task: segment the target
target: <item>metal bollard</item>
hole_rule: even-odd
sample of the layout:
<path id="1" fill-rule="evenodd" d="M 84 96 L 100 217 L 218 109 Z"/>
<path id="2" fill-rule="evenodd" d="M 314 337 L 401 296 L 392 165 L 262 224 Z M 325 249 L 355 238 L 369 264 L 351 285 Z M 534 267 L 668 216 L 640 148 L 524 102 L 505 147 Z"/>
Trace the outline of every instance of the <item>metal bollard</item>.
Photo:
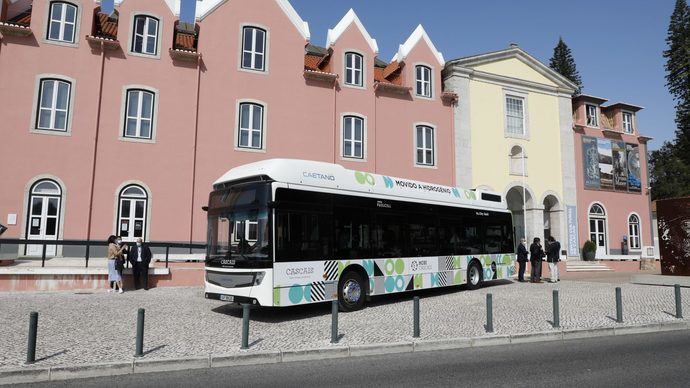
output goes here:
<path id="1" fill-rule="evenodd" d="M 241 349 L 249 349 L 249 330 L 250 308 L 249 304 L 242 304 L 243 313 L 242 334 L 242 342 Z"/>
<path id="2" fill-rule="evenodd" d="M 558 328 L 560 327 L 560 323 L 559 302 L 559 291 L 557 290 L 553 290 L 553 326 L 554 328 Z"/>
<path id="3" fill-rule="evenodd" d="M 623 323 L 623 314 L 621 287 L 616 287 L 616 322 L 619 323 Z"/>
<path id="4" fill-rule="evenodd" d="M 331 343 L 333 343 L 334 344 L 338 342 L 338 300 L 333 300 L 332 303 L 332 313 L 331 336 Z"/>
<path id="5" fill-rule="evenodd" d="M 682 319 L 683 317 L 682 310 L 681 289 L 679 284 L 675 284 L 674 286 L 675 292 L 676 316 L 677 319 Z"/>
<path id="6" fill-rule="evenodd" d="M 492 295 L 490 292 L 486 297 L 487 318 L 486 327 L 486 331 L 490 333 L 493 332 L 493 310 Z"/>
<path id="7" fill-rule="evenodd" d="M 420 299 L 417 295 L 413 299 L 413 337 L 415 338 L 419 338 L 420 336 Z"/>
<path id="8" fill-rule="evenodd" d="M 27 357 L 26 363 L 34 363 L 36 359 L 36 349 L 37 335 L 38 313 L 36 312 L 30 312 L 30 318 L 28 338 Z"/>
<path id="9" fill-rule="evenodd" d="M 135 357 L 143 357 L 143 345 L 144 333 L 145 313 L 145 309 L 140 308 L 138 309 L 137 320 L 136 345 L 135 348 Z"/>

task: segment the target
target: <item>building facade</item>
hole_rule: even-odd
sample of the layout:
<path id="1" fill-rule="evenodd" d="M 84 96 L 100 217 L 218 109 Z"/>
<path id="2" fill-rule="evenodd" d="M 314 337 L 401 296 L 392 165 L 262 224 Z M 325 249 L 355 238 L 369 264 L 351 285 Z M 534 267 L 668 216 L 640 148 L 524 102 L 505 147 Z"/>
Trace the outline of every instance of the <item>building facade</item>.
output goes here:
<path id="1" fill-rule="evenodd" d="M 205 242 L 206 234 L 205 206 L 212 182 L 234 166 L 274 157 L 307 159 L 342 164 L 347 168 L 455 186 L 452 107 L 456 95 L 443 92 L 441 74 L 445 61 L 421 26 L 414 30 L 390 63 L 378 59 L 378 46 L 352 10 L 328 32 L 326 48 L 311 45 L 309 28 L 286 0 L 183 1 L 182 8 L 192 6 L 192 21 L 180 19 L 180 0 L 65 0 L 2 0 L 0 15 L 0 117 L 2 121 L 0 151 L 6 162 L 0 165 L 0 213 L 9 228 L 4 237 L 39 239 L 101 239 L 116 233 L 129 240 L 139 237 L 154 241 Z M 58 246 L 49 255 L 71 255 Z M 41 254 L 29 246 L 19 255 Z"/>
<path id="2" fill-rule="evenodd" d="M 504 194 L 513 216 L 516 238 L 525 237 L 531 241 L 535 237 L 543 238 L 553 236 L 562 243 L 569 238 L 566 226 L 565 209 L 576 204 L 574 159 L 572 141 L 572 108 L 571 96 L 575 87 L 572 83 L 537 60 L 514 44 L 509 49 L 448 61 L 443 74 L 445 87 L 459 96 L 455 109 L 456 178 L 459 185 L 469 187 L 484 187 Z M 577 250 L 571 255 L 577 257 Z"/>
<path id="3" fill-rule="evenodd" d="M 640 256 L 644 246 L 655 246 L 652 222 L 648 180 L 647 143 L 651 139 L 640 134 L 637 124 L 636 115 L 642 108 L 634 105 L 622 103 L 608 104 L 606 99 L 593 96 L 582 95 L 573 99 L 574 140 L 577 175 L 577 217 L 580 243 L 592 239 L 597 245 L 597 257 L 631 254 Z"/>

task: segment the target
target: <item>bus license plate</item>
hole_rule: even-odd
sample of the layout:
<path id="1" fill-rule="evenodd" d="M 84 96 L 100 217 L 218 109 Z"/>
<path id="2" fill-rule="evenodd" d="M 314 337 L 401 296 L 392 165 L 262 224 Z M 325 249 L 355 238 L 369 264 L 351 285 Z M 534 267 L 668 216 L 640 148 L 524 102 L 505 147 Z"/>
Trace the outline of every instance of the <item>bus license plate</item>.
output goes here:
<path id="1" fill-rule="evenodd" d="M 223 301 L 230 302 L 234 302 L 234 296 L 226 295 L 220 295 L 220 300 Z"/>

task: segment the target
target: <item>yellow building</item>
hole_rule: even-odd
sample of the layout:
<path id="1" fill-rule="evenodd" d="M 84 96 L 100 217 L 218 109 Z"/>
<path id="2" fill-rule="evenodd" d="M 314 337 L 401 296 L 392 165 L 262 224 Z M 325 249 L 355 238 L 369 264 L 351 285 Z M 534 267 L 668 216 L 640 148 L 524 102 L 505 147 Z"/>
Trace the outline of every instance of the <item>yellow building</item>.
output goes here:
<path id="1" fill-rule="evenodd" d="M 508 49 L 449 61 L 443 71 L 445 90 L 459 95 L 454 117 L 456 178 L 459 187 L 488 188 L 504 195 L 513 214 L 516 238 L 525 237 L 530 241 L 535 237 L 545 238 L 551 235 L 561 242 L 564 250 L 568 236 L 565 212 L 568 206 L 576 206 L 576 197 L 571 96 L 576 88 L 570 81 L 537 60 L 515 45 L 511 45 Z"/>

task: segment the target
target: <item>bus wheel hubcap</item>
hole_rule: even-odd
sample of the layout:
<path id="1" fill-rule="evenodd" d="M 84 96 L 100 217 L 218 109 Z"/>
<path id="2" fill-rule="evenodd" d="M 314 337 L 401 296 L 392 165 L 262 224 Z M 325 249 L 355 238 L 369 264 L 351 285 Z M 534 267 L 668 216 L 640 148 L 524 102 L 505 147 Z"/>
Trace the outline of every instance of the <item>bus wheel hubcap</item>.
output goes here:
<path id="1" fill-rule="evenodd" d="M 342 294 L 345 301 L 349 303 L 357 303 L 361 296 L 361 287 L 357 281 L 351 280 L 347 280 L 343 286 Z"/>
<path id="2" fill-rule="evenodd" d="M 470 271 L 470 279 L 472 284 L 474 285 L 478 284 L 479 280 L 479 275 L 478 271 L 476 267 L 472 267 L 472 268 Z"/>

